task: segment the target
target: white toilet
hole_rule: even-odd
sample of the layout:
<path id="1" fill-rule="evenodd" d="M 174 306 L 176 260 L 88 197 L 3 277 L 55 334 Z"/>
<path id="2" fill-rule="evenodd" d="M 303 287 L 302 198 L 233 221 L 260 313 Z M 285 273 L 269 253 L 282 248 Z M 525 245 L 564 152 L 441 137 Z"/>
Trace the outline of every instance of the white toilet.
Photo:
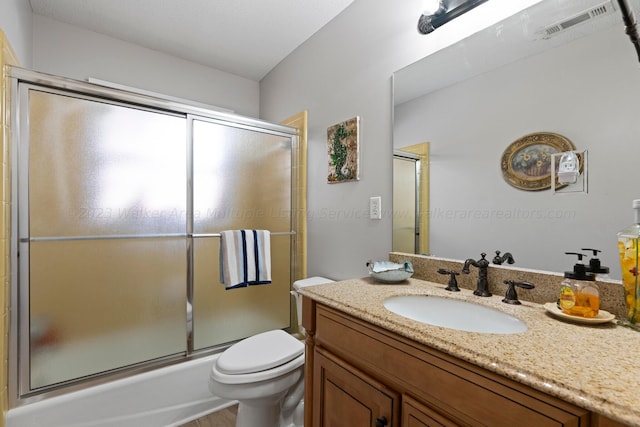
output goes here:
<path id="1" fill-rule="evenodd" d="M 239 402 L 236 427 L 303 427 L 304 361 L 304 343 L 282 330 L 271 330 L 245 339 L 231 346 L 219 356 L 211 370 L 209 380 L 209 389 L 215 396 Z M 332 280 L 320 277 L 313 277 L 294 282 L 293 289 L 333 282 Z M 299 324 L 301 317 L 301 298 L 294 290 L 292 292 L 295 297 Z"/>

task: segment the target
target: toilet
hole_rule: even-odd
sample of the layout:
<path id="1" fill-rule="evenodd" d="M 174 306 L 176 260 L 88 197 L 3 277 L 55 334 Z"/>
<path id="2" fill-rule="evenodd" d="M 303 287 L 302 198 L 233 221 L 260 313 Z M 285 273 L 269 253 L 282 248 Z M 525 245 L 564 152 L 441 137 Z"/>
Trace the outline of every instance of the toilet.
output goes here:
<path id="1" fill-rule="evenodd" d="M 211 369 L 209 379 L 209 389 L 214 396 L 239 401 L 236 427 L 303 427 L 304 363 L 304 343 L 282 330 L 271 330 L 247 338 L 232 345 L 219 356 Z M 296 292 L 299 288 L 333 282 L 329 279 L 321 277 L 312 277 L 294 282 L 292 294 L 295 298 L 295 304 L 297 308 L 298 323 L 301 323 L 301 296 Z M 304 331 L 299 324 L 300 332 Z"/>

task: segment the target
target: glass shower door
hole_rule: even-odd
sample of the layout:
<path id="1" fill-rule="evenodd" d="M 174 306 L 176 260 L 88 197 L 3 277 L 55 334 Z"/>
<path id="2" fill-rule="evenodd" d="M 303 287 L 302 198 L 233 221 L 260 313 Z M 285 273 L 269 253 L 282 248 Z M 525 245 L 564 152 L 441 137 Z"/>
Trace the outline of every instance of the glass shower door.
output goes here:
<path id="1" fill-rule="evenodd" d="M 194 333 L 193 341 L 195 350 L 235 341 L 267 330 L 288 328 L 290 324 L 290 304 L 292 233 L 292 136 L 265 132 L 265 130 L 231 126 L 203 120 L 193 120 L 193 185 Z M 272 284 L 228 290 L 220 283 L 219 266 L 220 230 L 264 229 L 271 231 Z"/>
<path id="2" fill-rule="evenodd" d="M 20 153 L 21 182 L 29 185 L 20 187 L 20 273 L 22 278 L 19 297 L 21 306 L 20 337 L 30 337 L 20 343 L 20 359 L 29 361 L 30 383 L 20 385 L 24 392 L 176 354 L 184 354 L 186 350 L 186 296 L 187 258 L 186 219 L 187 187 L 186 183 L 187 147 L 186 117 L 122 105 L 82 96 L 25 86 L 20 90 L 23 125 Z"/>

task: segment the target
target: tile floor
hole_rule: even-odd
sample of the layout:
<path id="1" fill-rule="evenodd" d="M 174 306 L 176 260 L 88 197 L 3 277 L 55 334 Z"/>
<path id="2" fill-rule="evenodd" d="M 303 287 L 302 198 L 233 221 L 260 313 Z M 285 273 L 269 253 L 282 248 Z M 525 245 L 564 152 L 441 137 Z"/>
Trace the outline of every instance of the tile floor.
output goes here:
<path id="1" fill-rule="evenodd" d="M 179 427 L 234 427 L 236 418 L 237 409 L 237 405 L 232 406 L 208 415 L 208 416 L 195 420 L 181 426 Z"/>

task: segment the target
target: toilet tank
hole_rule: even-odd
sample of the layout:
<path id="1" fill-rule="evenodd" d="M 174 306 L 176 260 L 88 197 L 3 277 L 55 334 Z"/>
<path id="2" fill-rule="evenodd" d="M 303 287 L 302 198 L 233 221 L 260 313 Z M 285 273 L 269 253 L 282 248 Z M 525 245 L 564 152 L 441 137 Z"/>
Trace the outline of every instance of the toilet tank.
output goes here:
<path id="1" fill-rule="evenodd" d="M 304 329 L 302 325 L 302 296 L 296 291 L 302 288 L 309 286 L 312 286 L 334 282 L 333 280 L 326 278 L 318 276 L 314 276 L 309 278 L 298 280 L 293 283 L 293 289 L 291 293 L 294 297 L 294 301 L 296 306 L 298 327 L 300 334 L 304 335 Z"/>

